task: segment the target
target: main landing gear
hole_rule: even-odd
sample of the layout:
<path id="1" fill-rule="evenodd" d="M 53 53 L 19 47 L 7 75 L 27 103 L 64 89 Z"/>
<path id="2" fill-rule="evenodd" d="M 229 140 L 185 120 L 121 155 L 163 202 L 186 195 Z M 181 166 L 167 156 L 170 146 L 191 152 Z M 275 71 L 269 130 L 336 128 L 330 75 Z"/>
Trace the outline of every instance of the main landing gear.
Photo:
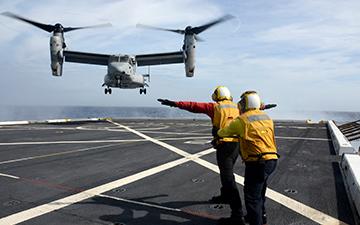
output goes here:
<path id="1" fill-rule="evenodd" d="M 145 96 L 146 94 L 146 89 L 145 88 L 141 88 L 140 91 L 140 96 L 143 92 Z"/>
<path id="2" fill-rule="evenodd" d="M 112 89 L 110 88 L 105 88 L 104 91 L 105 94 L 112 94 Z"/>

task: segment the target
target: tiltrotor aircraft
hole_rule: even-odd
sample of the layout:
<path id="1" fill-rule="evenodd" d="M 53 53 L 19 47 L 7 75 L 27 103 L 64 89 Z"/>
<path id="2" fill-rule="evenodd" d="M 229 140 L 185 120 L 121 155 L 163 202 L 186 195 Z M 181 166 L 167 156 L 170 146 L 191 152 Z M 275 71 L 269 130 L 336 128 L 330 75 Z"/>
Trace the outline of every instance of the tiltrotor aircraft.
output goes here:
<path id="1" fill-rule="evenodd" d="M 147 66 L 180 63 L 185 63 L 185 72 L 187 77 L 193 77 L 195 68 L 195 45 L 197 40 L 201 40 L 197 35 L 214 25 L 232 18 L 232 16 L 227 15 L 201 26 L 195 27 L 187 26 L 184 30 L 178 29 L 166 29 L 138 24 L 137 26 L 147 28 L 168 31 L 178 33 L 184 35 L 184 43 L 181 51 L 162 53 L 151 54 L 131 55 L 124 54 L 112 55 L 72 51 L 66 50 L 66 46 L 64 37 L 64 33 L 67 32 L 82 29 L 106 26 L 111 24 L 103 24 L 94 26 L 78 27 L 64 27 L 59 23 L 52 25 L 45 24 L 33 21 L 9 12 L 5 12 L 1 14 L 30 24 L 48 32 L 53 34 L 50 38 L 50 53 L 52 76 L 62 76 L 63 62 L 67 62 L 91 64 L 107 66 L 107 73 L 104 78 L 104 82 L 102 86 L 105 87 L 105 94 L 112 93 L 112 88 L 122 88 L 127 89 L 140 88 L 140 94 L 146 94 L 147 81 L 150 75 L 137 74 L 136 71 L 137 66 Z"/>

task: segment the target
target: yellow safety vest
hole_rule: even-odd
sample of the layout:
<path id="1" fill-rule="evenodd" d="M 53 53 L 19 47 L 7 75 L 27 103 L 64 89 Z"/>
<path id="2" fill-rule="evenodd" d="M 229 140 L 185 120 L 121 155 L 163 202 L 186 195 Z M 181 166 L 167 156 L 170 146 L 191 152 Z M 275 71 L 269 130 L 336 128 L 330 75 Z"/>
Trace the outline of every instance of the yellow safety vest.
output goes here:
<path id="1" fill-rule="evenodd" d="M 238 119 L 244 123 L 244 132 L 243 137 L 240 138 L 241 154 L 244 161 L 256 161 L 263 160 L 278 159 L 278 156 L 275 142 L 274 131 L 274 126 L 273 122 L 268 115 L 263 112 L 259 110 L 250 110 L 240 115 Z"/>
<path id="2" fill-rule="evenodd" d="M 229 125 L 231 121 L 239 116 L 239 112 L 238 108 L 236 104 L 229 100 L 224 100 L 219 102 L 215 105 L 214 112 L 214 117 L 212 121 L 213 125 L 213 129 L 215 130 L 215 135 L 217 132 L 217 130 L 221 129 Z M 237 138 L 227 137 L 225 138 L 221 138 L 220 141 L 229 142 L 237 142 L 240 140 Z"/>

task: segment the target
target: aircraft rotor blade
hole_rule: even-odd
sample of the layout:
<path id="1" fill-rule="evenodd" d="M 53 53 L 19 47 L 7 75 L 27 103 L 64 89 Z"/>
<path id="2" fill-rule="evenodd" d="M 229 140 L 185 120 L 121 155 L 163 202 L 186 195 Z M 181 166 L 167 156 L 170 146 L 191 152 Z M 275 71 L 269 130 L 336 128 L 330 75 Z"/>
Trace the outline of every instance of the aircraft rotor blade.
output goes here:
<path id="1" fill-rule="evenodd" d="M 142 24 L 137 24 L 136 27 L 148 29 L 157 30 L 167 31 L 181 34 L 185 34 L 185 31 L 184 30 L 176 29 L 169 29 L 156 27 Z"/>
<path id="2" fill-rule="evenodd" d="M 208 23 L 201 26 L 195 27 L 192 28 L 191 31 L 196 34 L 198 34 L 217 24 L 220 23 L 224 22 L 230 19 L 234 18 L 234 16 L 230 15 L 226 15 L 218 19 Z"/>
<path id="3" fill-rule="evenodd" d="M 2 15 L 16 19 L 30 24 L 48 32 L 52 32 L 55 28 L 53 25 L 45 24 L 33 21 L 22 17 L 17 15 L 10 12 L 4 12 L 0 14 Z"/>
<path id="4" fill-rule="evenodd" d="M 108 27 L 112 26 L 111 23 L 103 23 L 105 24 L 100 24 L 91 26 L 77 27 L 66 27 L 64 28 L 64 32 L 68 32 L 81 29 L 88 29 L 97 28 Z"/>

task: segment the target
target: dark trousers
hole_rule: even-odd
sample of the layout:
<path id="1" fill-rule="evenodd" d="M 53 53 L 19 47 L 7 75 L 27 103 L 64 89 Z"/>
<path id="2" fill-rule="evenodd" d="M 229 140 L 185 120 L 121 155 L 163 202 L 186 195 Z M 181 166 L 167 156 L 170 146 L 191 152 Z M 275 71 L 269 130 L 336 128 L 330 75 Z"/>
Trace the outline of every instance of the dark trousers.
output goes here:
<path id="1" fill-rule="evenodd" d="M 244 192 L 245 200 L 245 204 L 247 212 L 247 217 L 249 221 L 250 225 L 263 225 L 262 216 L 266 213 L 265 208 L 265 196 L 267 185 L 267 181 L 270 175 L 276 168 L 277 160 L 266 160 L 268 161 L 252 162 L 246 162 L 245 173 Z"/>
<path id="2" fill-rule="evenodd" d="M 231 216 L 236 217 L 241 217 L 243 216 L 241 200 L 237 186 L 235 181 L 234 172 L 234 165 L 239 155 L 239 142 L 224 142 L 219 144 L 216 149 L 217 149 L 216 154 L 217 162 L 220 172 L 221 186 L 222 184 L 221 191 L 221 195 L 230 200 Z"/>

